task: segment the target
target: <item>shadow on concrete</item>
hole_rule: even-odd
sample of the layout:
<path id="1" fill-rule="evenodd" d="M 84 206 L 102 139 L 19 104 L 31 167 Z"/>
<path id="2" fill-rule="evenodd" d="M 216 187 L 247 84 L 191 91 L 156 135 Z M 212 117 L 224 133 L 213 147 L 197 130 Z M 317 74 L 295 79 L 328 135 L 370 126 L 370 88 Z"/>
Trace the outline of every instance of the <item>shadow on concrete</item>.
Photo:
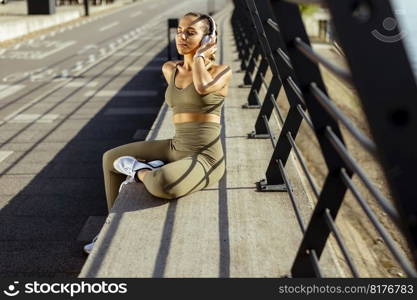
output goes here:
<path id="1" fill-rule="evenodd" d="M 50 146 L 66 144 L 34 178 L 0 210 L 0 216 L 0 271 L 0 277 L 20 276 L 65 277 L 76 277 L 80 271 L 86 258 L 82 251 L 83 241 L 76 240 L 89 216 L 102 216 L 104 222 L 107 212 L 102 173 L 102 155 L 106 150 L 132 141 L 132 136 L 139 130 L 140 135 L 135 134 L 138 141 L 145 138 L 164 100 L 165 82 L 161 71 L 151 69 L 151 71 L 139 71 L 119 92 L 131 90 L 154 89 L 158 91 L 156 96 L 113 97 L 69 142 L 64 135 L 61 140 L 48 142 Z M 3 171 L 2 176 L 19 163 L 33 150 L 39 151 L 41 144 L 71 117 L 77 116 L 77 111 L 94 98 L 93 94 L 81 102 L 72 113 L 57 121 L 55 126 L 44 135 L 40 140 L 21 155 L 15 163 Z M 105 114 L 105 110 L 121 108 L 126 109 L 140 107 L 146 109 L 153 108 L 151 113 L 137 114 Z M 155 58 L 165 56 L 165 50 L 155 56 L 146 67 L 162 66 L 162 61 Z M 107 80 L 102 89 L 114 81 L 123 70 Z M 55 106 L 63 103 L 71 97 L 73 93 L 62 98 Z M 94 75 L 96 79 L 105 71 L 111 69 L 111 65 L 101 72 Z M 142 57 L 134 57 L 130 65 Z M 90 238 L 97 234 L 92 229 Z M 112 64 L 117 65 L 119 58 Z"/>

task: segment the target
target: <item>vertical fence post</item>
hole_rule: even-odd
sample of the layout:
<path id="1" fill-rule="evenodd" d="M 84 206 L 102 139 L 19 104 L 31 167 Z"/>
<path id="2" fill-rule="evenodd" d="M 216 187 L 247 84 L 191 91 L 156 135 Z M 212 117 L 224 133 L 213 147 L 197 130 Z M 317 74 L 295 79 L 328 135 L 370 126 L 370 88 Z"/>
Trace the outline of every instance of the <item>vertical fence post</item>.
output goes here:
<path id="1" fill-rule="evenodd" d="M 246 0 L 250 18 L 252 21 L 254 32 L 255 41 L 256 45 L 259 45 L 258 49 L 260 50 L 261 60 L 253 82 L 251 78 L 246 78 L 250 75 L 247 72 L 245 75 L 244 82 L 250 82 L 251 88 L 249 95 L 247 104 L 242 105 L 242 108 L 260 108 L 261 106 L 258 95 L 261 88 L 264 82 L 265 75 L 269 65 L 271 66 L 275 64 L 271 59 L 270 55 L 270 51 L 267 47 L 267 44 L 259 39 L 259 24 L 256 24 L 257 13 L 258 13 L 254 5 L 251 1 L 247 1 Z M 250 64 L 252 62 L 255 66 L 255 60 L 251 60 Z"/>
<path id="2" fill-rule="evenodd" d="M 298 92 L 294 91 L 291 82 L 297 83 L 297 78 L 292 66 L 288 58 L 288 50 L 282 39 L 278 28 L 273 28 L 269 23 L 277 24 L 268 0 L 262 0 L 258 1 L 248 0 L 249 8 L 254 12 L 254 21 L 261 44 L 265 45 L 266 57 L 270 58 L 270 64 L 273 75 L 273 80 L 264 100 L 259 114 L 255 124 L 255 131 L 248 134 L 248 137 L 255 138 L 268 138 L 270 135 L 267 129 L 267 123 L 273 110 L 278 93 L 283 85 L 290 105 L 290 109 L 279 136 L 278 142 L 274 144 L 274 151 L 268 166 L 266 173 L 266 178 L 256 183 L 258 191 L 287 191 L 285 184 L 277 162 L 281 162 L 285 166 L 292 148 L 288 140 L 287 135 L 289 132 L 295 139 L 302 121 L 302 117 L 298 110 L 300 108 L 305 110 L 304 104 L 301 100 Z"/>
<path id="3" fill-rule="evenodd" d="M 330 232 L 323 217 L 326 207 L 335 219 L 341 205 L 347 188 L 339 176 L 339 172 L 345 165 L 343 161 L 332 146 L 325 134 L 327 127 L 331 128 L 337 137 L 344 143 L 338 125 L 320 104 L 316 100 L 309 89 L 311 83 L 315 83 L 326 96 L 326 89 L 318 66 L 297 50 L 295 44 L 296 37 L 310 45 L 298 5 L 293 3 L 288 3 L 282 0 L 271 0 L 272 10 L 274 14 L 293 69 L 305 104 L 309 112 L 316 136 L 319 142 L 328 171 L 322 190 L 299 249 L 292 270 L 292 275 L 296 277 L 308 277 L 317 276 L 317 266 L 314 262 L 320 258 Z M 292 106 L 288 114 L 294 114 L 291 118 L 294 123 L 288 122 L 288 128 L 282 128 L 285 132 L 299 126 L 296 107 Z M 277 148 L 277 151 L 287 151 L 286 147 L 290 148 L 287 142 L 283 143 L 283 149 Z M 268 168 L 272 172 L 277 172 L 276 168 Z M 348 170 L 348 176 L 352 177 L 352 172 Z M 282 78 L 283 83 L 289 78 Z M 281 133 L 280 138 L 285 139 Z"/>
<path id="4" fill-rule="evenodd" d="M 167 45 L 167 59 L 168 61 L 172 59 L 171 48 L 171 43 L 172 45 L 171 38 L 171 29 L 173 28 L 177 28 L 178 26 L 178 19 L 176 18 L 169 18 L 168 20 L 167 39 L 168 40 Z M 180 55 L 177 51 L 177 55 L 178 59 L 180 59 Z"/>
<path id="5" fill-rule="evenodd" d="M 83 3 L 84 4 L 85 16 L 89 16 L 89 0 L 84 0 Z"/>
<path id="6" fill-rule="evenodd" d="M 250 42 L 252 40 L 248 37 L 248 33 L 251 32 L 250 25 L 243 20 L 243 16 L 247 17 L 248 9 L 246 5 L 240 5 L 242 4 L 240 0 L 234 0 L 235 4 L 235 10 L 234 15 L 232 20 L 236 26 L 233 28 L 235 36 L 237 37 L 236 44 L 238 51 L 238 56 L 241 61 L 240 70 L 237 72 L 243 72 L 247 67 L 247 62 L 251 54 L 254 49 L 254 44 Z"/>
<path id="7" fill-rule="evenodd" d="M 244 20 L 243 18 L 240 23 L 243 27 L 245 33 L 245 37 L 244 42 L 242 46 L 242 53 L 243 51 L 241 66 L 241 70 L 245 70 L 245 73 L 243 81 L 244 81 L 243 85 L 239 85 L 239 87 L 250 87 L 252 84 L 252 75 L 254 71 L 256 64 L 260 54 L 259 44 L 257 40 L 256 31 L 253 23 L 247 21 L 251 20 L 251 16 L 250 11 L 245 1 L 243 1 L 244 7 L 241 11 L 242 11 Z M 243 4 L 240 1 L 238 5 Z M 259 103 L 254 103 L 255 106 Z"/>

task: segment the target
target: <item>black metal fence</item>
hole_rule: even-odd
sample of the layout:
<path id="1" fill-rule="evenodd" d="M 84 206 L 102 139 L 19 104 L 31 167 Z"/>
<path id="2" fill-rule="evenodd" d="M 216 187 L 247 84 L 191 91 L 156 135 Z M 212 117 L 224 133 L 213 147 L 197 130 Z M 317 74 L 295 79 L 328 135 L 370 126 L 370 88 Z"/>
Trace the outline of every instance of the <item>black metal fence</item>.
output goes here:
<path id="1" fill-rule="evenodd" d="M 234 33 L 241 63 L 241 70 L 245 72 L 244 81 L 241 87 L 250 87 L 247 104 L 242 107 L 260 109 L 253 131 L 248 134 L 248 138 L 270 138 L 274 149 L 266 174 L 266 178 L 259 181 L 257 187 L 259 191 L 287 191 L 291 200 L 303 237 L 291 270 L 291 277 L 321 277 L 320 258 L 330 234 L 334 235 L 353 277 L 358 277 L 359 273 L 335 223 L 336 216 L 349 189 L 398 263 L 409 277 L 417 277 L 417 192 L 414 173 L 417 168 L 417 85 L 402 41 L 388 42 L 377 38 L 371 33 L 380 27 L 385 18 L 395 18 L 389 0 L 255 0 L 234 0 L 235 8 L 232 19 Z M 343 69 L 314 51 L 307 35 L 299 8 L 299 3 L 320 3 L 328 6 L 337 37 L 350 69 Z M 356 89 L 366 115 L 373 139 L 369 139 L 335 104 L 328 94 L 319 67 L 320 65 Z M 382 195 L 348 151 L 338 125 L 344 126 L 365 151 L 369 152 L 382 166 L 394 199 L 394 204 Z M 328 172 L 321 190 L 316 186 L 295 140 L 303 119 L 317 137 Z M 312 216 L 306 225 L 298 208 L 298 203 L 285 168 L 291 149 L 295 153 L 317 200 Z M 371 207 L 360 193 L 352 180 L 353 174 L 358 177 L 382 209 L 401 229 L 412 252 L 412 261 L 403 256 L 387 229 L 382 226 Z M 290 104 L 285 120 L 276 100 L 282 87 Z M 276 137 L 268 122 L 274 109 L 282 124 L 282 129 Z M 265 81 L 265 74 L 269 67 L 272 74 L 270 82 Z M 260 90 L 263 86 L 267 90 L 264 99 L 260 99 Z M 400 34 L 398 27 L 394 34 Z"/>

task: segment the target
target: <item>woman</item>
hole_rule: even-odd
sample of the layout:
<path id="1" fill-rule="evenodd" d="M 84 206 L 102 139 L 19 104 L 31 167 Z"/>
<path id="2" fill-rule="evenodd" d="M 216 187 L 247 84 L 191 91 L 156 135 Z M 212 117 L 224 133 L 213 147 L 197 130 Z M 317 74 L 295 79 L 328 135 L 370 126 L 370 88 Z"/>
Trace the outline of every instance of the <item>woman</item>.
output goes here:
<path id="1" fill-rule="evenodd" d="M 177 30 L 176 41 L 177 50 L 184 57 L 184 61 L 167 61 L 161 69 L 168 84 L 165 94 L 165 100 L 173 112 L 173 121 L 175 128 L 175 135 L 172 139 L 142 141 L 131 143 L 114 148 L 105 152 L 103 156 L 103 167 L 106 197 L 109 213 L 118 193 L 125 184 L 131 182 L 142 182 L 148 192 L 157 197 L 167 199 L 176 199 L 215 184 L 222 178 L 225 172 L 225 164 L 223 150 L 220 137 L 221 131 L 221 110 L 232 74 L 231 68 L 226 65 L 214 64 L 217 41 L 217 32 L 215 22 L 210 16 L 198 13 L 190 12 L 180 18 Z M 90 244 L 84 246 L 84 251 L 89 254 L 97 238 L 97 235 Z M 122 182 L 126 174 L 129 178 Z"/>

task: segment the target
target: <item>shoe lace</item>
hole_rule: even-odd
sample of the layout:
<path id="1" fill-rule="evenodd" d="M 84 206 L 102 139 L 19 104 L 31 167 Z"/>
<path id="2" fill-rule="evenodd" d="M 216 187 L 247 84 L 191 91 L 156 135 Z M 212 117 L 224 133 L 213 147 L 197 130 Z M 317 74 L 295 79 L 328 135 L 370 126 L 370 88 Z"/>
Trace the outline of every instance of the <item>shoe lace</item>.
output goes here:
<path id="1" fill-rule="evenodd" d="M 127 179 L 122 182 L 119 188 L 119 194 L 123 186 L 130 183 L 135 182 L 134 178 L 131 176 L 127 176 Z"/>

